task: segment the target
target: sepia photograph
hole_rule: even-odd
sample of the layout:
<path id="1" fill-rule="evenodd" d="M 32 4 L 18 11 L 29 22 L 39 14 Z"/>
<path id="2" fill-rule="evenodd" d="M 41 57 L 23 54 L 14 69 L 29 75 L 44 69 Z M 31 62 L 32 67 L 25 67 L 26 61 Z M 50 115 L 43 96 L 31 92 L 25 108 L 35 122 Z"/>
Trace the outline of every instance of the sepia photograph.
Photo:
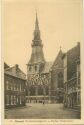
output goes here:
<path id="1" fill-rule="evenodd" d="M 76 119 L 81 120 L 81 61 L 81 55 L 80 50 L 81 52 L 82 32 L 82 0 L 24 0 L 6 0 L 2 1 L 3 13 L 2 17 L 3 21 L 4 53 L 4 95 L 4 119 L 51 119 Z"/>

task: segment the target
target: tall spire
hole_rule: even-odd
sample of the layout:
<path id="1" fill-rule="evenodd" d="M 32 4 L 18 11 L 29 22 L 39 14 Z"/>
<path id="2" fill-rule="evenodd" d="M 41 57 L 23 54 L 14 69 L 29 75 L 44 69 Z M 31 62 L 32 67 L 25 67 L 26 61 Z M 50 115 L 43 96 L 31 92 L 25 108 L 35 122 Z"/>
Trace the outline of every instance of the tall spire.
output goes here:
<path id="1" fill-rule="evenodd" d="M 36 11 L 36 17 L 35 26 L 34 35 L 33 44 L 31 45 L 42 45 L 41 42 L 40 33 L 38 20 L 37 13 Z"/>
<path id="2" fill-rule="evenodd" d="M 37 12 L 36 13 L 36 19 L 35 26 L 35 30 L 39 30 L 39 25 L 38 21 Z"/>
<path id="3" fill-rule="evenodd" d="M 42 41 L 40 37 L 40 32 L 38 23 L 37 12 L 36 13 L 36 17 L 35 24 L 34 37 L 32 41 L 32 52 L 30 60 L 28 64 L 33 64 L 44 63 L 45 61 L 44 55 L 43 52 L 43 48 L 42 50 L 43 46 Z"/>

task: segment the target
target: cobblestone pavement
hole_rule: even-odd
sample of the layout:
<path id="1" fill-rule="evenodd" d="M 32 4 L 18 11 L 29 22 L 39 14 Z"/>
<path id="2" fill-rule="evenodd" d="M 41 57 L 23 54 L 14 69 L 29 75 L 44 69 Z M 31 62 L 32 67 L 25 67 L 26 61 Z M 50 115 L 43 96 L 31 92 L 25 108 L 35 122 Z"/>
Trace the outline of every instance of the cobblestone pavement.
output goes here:
<path id="1" fill-rule="evenodd" d="M 5 111 L 5 117 L 9 119 L 29 119 L 33 118 L 31 119 L 37 119 L 35 118 L 40 119 L 79 119 L 80 117 L 80 113 L 76 111 L 71 110 L 63 108 L 63 104 L 44 104 L 46 105 L 40 104 L 33 104 L 29 103 L 31 104 L 26 104 L 26 106 L 24 107 L 9 109 Z"/>

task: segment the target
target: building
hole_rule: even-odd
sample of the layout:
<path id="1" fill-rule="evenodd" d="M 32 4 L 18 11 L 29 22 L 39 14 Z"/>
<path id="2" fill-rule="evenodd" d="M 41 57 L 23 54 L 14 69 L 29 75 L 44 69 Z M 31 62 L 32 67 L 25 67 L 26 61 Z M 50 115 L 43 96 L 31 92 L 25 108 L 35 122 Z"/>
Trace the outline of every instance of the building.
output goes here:
<path id="1" fill-rule="evenodd" d="M 60 47 L 60 50 L 51 68 L 51 88 L 50 86 L 51 90 L 51 102 L 53 102 L 62 103 L 63 101 L 63 96 L 64 92 L 63 85 L 63 60 L 62 59 L 63 53 Z"/>
<path id="2" fill-rule="evenodd" d="M 31 57 L 27 65 L 27 88 L 28 92 L 27 97 L 28 95 L 28 101 L 31 102 L 31 101 L 34 102 L 42 102 L 44 100 L 48 102 L 49 98 L 50 82 L 50 73 L 49 71 L 52 65 L 52 62 L 46 62 L 44 56 L 43 50 L 43 46 L 40 33 L 38 21 L 37 14 L 36 12 L 36 19 L 35 26 L 34 35 L 34 39 L 32 41 L 32 52 Z"/>
<path id="3" fill-rule="evenodd" d="M 4 69 L 10 68 L 10 66 L 8 66 L 5 62 L 4 64 Z"/>
<path id="4" fill-rule="evenodd" d="M 80 94 L 81 90 L 80 79 L 80 43 L 78 43 L 77 46 L 74 47 L 68 51 L 63 55 L 64 67 L 64 93 L 65 91 L 64 96 L 64 106 L 67 107 L 73 108 L 80 109 L 81 105 L 81 101 L 80 98 L 81 100 Z"/>
<path id="5" fill-rule="evenodd" d="M 5 62 L 4 65 L 4 98 L 5 108 L 9 108 L 19 106 L 24 106 L 26 101 L 25 98 L 26 94 L 25 96 L 25 88 L 26 80 L 26 76 L 21 70 L 17 64 L 14 66 L 13 67 L 9 67 Z"/>

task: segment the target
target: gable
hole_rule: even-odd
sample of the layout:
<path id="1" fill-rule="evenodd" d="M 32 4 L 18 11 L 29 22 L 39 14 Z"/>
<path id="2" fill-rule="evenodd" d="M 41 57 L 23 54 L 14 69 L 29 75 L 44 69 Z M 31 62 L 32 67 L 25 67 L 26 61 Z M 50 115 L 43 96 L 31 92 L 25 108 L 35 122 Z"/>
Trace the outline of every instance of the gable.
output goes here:
<path id="1" fill-rule="evenodd" d="M 63 62 L 62 58 L 63 54 L 61 50 L 60 50 L 52 66 L 52 70 L 56 68 L 62 68 L 63 66 Z"/>
<path id="2" fill-rule="evenodd" d="M 23 72 L 19 67 L 17 64 L 15 66 L 11 67 L 6 70 L 5 69 L 5 73 L 6 73 L 13 76 L 23 79 L 26 79 L 26 74 L 24 73 Z"/>
<path id="3" fill-rule="evenodd" d="M 42 72 L 40 73 L 49 73 L 50 70 L 52 66 L 53 62 L 46 62 L 44 66 L 44 68 Z"/>

